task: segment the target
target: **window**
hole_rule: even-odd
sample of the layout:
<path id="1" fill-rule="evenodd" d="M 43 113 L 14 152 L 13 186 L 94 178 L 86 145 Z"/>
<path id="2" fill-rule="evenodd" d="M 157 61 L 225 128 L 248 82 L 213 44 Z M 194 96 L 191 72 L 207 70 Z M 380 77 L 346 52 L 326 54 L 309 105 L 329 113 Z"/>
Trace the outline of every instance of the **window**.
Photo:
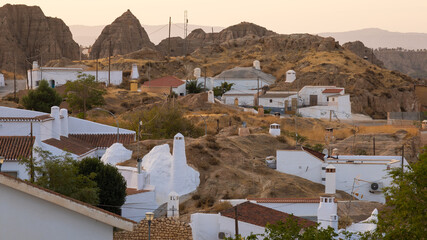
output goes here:
<path id="1" fill-rule="evenodd" d="M 36 86 L 39 86 L 40 81 L 37 81 L 35 82 Z"/>
<path id="2" fill-rule="evenodd" d="M 274 101 L 271 99 L 268 101 L 271 103 Z"/>
<path id="3" fill-rule="evenodd" d="M 3 173 L 10 176 L 17 178 L 18 174 L 18 172 L 16 171 L 2 171 L 2 173 Z"/>
<path id="4" fill-rule="evenodd" d="M 184 96 L 184 93 L 181 93 L 178 95 L 183 96 Z"/>
<path id="5" fill-rule="evenodd" d="M 322 177 L 322 181 L 325 181 L 327 179 L 323 178 Z"/>

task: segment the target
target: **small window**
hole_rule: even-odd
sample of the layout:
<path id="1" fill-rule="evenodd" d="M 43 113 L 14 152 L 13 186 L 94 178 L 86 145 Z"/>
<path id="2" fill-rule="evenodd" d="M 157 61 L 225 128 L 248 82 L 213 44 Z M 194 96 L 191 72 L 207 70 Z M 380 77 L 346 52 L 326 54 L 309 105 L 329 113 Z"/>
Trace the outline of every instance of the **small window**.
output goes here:
<path id="1" fill-rule="evenodd" d="M 184 96 L 184 93 L 181 93 L 178 95 L 183 96 Z"/>
<path id="2" fill-rule="evenodd" d="M 16 171 L 2 171 L 2 173 L 3 173 L 10 176 L 17 178 L 18 174 L 18 172 Z"/>
<path id="3" fill-rule="evenodd" d="M 274 101 L 271 99 L 268 101 L 271 103 Z"/>
<path id="4" fill-rule="evenodd" d="M 327 179 L 323 178 L 322 177 L 322 181 L 325 181 Z"/>
<path id="5" fill-rule="evenodd" d="M 36 81 L 35 85 L 36 83 L 36 86 L 39 86 L 40 81 Z"/>
<path id="6" fill-rule="evenodd" d="M 325 170 L 326 168 L 327 167 L 322 167 L 322 170 Z"/>

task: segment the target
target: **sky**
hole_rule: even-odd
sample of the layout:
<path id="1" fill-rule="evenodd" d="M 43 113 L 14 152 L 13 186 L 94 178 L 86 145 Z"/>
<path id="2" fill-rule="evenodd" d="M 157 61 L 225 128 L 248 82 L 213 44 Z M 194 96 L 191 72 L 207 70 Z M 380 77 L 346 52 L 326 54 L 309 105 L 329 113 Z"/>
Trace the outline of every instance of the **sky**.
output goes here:
<path id="1" fill-rule="evenodd" d="M 246 0 L 149 0 L 22 0 L 0 0 L 1 6 L 7 3 L 16 4 L 37 5 L 41 7 L 46 16 L 61 18 L 68 25 L 83 25 L 92 26 L 109 24 L 128 9 L 140 20 L 141 24 L 152 25 L 162 25 L 167 24 L 170 16 L 173 23 L 182 23 L 184 18 L 184 11 L 187 10 L 190 24 L 227 27 L 245 21 L 257 24 L 279 33 L 287 34 L 292 33 L 305 33 L 338 32 L 356 30 L 366 28 L 380 28 L 386 30 L 398 32 L 418 32 L 427 33 L 427 0 L 264 0 L 260 1 Z"/>

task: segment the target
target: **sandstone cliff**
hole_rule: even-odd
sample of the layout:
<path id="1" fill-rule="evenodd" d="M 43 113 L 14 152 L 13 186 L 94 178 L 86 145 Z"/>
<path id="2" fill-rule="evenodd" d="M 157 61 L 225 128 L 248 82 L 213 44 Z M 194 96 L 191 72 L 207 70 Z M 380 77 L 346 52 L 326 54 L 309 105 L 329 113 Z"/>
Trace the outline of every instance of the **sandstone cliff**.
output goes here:
<path id="1" fill-rule="evenodd" d="M 153 48 L 154 50 L 155 45 L 150 41 L 148 35 L 144 29 L 141 25 L 138 19 L 128 10 L 114 21 L 113 23 L 109 25 L 104 28 L 101 34 L 97 39 L 92 47 L 91 57 L 96 58 L 101 58 L 108 57 L 111 41 L 111 55 L 121 55 L 130 53 L 141 49 L 144 47 Z"/>
<path id="2" fill-rule="evenodd" d="M 79 45 L 72 39 L 72 35 L 69 29 L 61 19 L 46 17 L 40 8 L 36 6 L 16 5 L 7 4 L 0 8 L 0 69 L 4 69 L 9 71 L 13 71 L 15 57 L 17 64 L 17 71 L 22 72 L 31 65 L 26 61 L 31 62 L 35 60 L 44 63 L 50 60 L 64 57 L 76 60 L 79 56 Z"/>
<path id="3" fill-rule="evenodd" d="M 348 42 L 342 45 L 345 48 L 351 51 L 360 57 L 372 63 L 381 67 L 384 67 L 384 63 L 380 60 L 378 59 L 374 53 L 374 49 L 368 48 L 360 41 L 355 41 L 353 42 Z"/>

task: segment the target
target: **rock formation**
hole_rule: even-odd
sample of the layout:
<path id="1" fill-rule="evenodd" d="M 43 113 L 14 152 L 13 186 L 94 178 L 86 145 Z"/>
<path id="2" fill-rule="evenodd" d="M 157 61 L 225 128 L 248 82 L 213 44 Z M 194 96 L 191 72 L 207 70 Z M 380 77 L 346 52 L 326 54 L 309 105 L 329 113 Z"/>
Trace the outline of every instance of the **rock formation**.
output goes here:
<path id="1" fill-rule="evenodd" d="M 345 48 L 351 51 L 360 57 L 378 66 L 383 67 L 384 67 L 384 63 L 380 60 L 378 59 L 374 53 L 374 49 L 368 48 L 360 41 L 355 41 L 353 42 L 348 42 L 342 45 Z"/>
<path id="2" fill-rule="evenodd" d="M 0 68 L 9 71 L 13 71 L 15 59 L 17 64 L 17 71 L 22 73 L 24 69 L 30 66 L 28 62 L 37 60 L 42 64 L 50 60 L 64 57 L 76 60 L 79 56 L 79 45 L 72 39 L 72 35 L 69 29 L 61 19 L 46 17 L 42 11 L 38 6 L 15 5 L 7 4 L 0 8 Z"/>
<path id="3" fill-rule="evenodd" d="M 94 59 L 95 57 L 101 58 L 108 57 L 111 41 L 111 55 L 126 54 L 142 49 L 144 47 L 153 48 L 154 50 L 155 45 L 150 41 L 148 35 L 144 29 L 141 25 L 138 19 L 128 10 L 114 21 L 113 23 L 109 25 L 104 28 L 101 34 L 97 39 L 92 47 L 91 55 Z"/>

